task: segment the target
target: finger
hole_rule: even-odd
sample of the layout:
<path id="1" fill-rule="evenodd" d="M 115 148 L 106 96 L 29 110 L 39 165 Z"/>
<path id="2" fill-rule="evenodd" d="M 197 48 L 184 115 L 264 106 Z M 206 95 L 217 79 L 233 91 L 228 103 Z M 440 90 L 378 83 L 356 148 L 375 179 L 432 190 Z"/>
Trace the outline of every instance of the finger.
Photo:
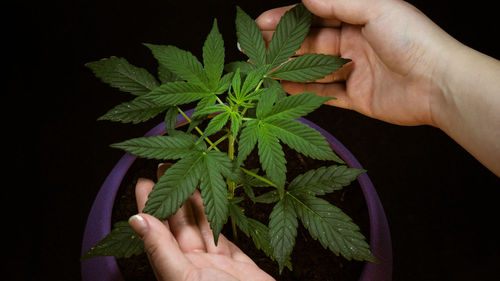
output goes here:
<path id="1" fill-rule="evenodd" d="M 201 195 L 197 189 L 190 198 L 195 216 L 208 253 L 211 253 L 225 255 L 230 255 L 231 252 L 227 244 L 227 239 L 221 234 L 219 235 L 217 247 L 215 244 L 212 230 L 211 229 L 207 218 L 204 209 L 203 201 Z"/>
<path id="2" fill-rule="evenodd" d="M 168 168 L 170 168 L 173 164 L 174 163 L 167 162 L 165 163 L 161 163 L 158 165 L 157 174 L 157 179 L 161 178 Z"/>
<path id="3" fill-rule="evenodd" d="M 154 184 L 154 182 L 148 179 L 144 178 L 139 178 L 136 184 L 135 191 L 136 201 L 139 214 L 144 208 L 149 195 L 153 188 Z"/>
<path id="4" fill-rule="evenodd" d="M 311 53 L 316 53 L 340 56 L 340 30 L 337 28 L 312 28 L 299 49 L 296 53 L 296 55 L 301 55 Z M 263 38 L 267 42 L 271 41 L 274 31 L 262 31 Z"/>
<path id="5" fill-rule="evenodd" d="M 312 28 L 310 32 L 302 44 L 298 51 L 297 49 L 296 55 L 301 55 L 313 53 L 324 54 L 336 56 L 340 56 L 340 30 L 336 28 Z"/>
<path id="6" fill-rule="evenodd" d="M 292 95 L 307 92 L 311 92 L 321 96 L 336 98 L 335 100 L 328 100 L 325 104 L 342 108 L 350 109 L 350 106 L 344 83 L 332 83 L 328 84 L 324 83 L 299 83 L 286 81 L 282 81 L 281 84 L 286 92 Z"/>
<path id="7" fill-rule="evenodd" d="M 170 230 L 160 221 L 152 216 L 144 214 L 132 216 L 129 220 L 129 222 L 132 227 L 142 239 L 144 243 L 145 249 L 156 276 L 158 280 L 182 280 L 187 271 L 191 271 L 194 267 L 181 251 L 178 244 Z"/>
<path id="8" fill-rule="evenodd" d="M 266 11 L 260 15 L 256 20 L 257 24 L 262 31 L 274 31 L 279 22 L 281 18 L 285 13 L 287 11 L 295 6 L 295 5 L 286 6 L 277 8 Z M 333 18 L 324 18 L 313 16 L 311 27 L 339 27 L 342 23 L 338 20 Z"/>
<path id="9" fill-rule="evenodd" d="M 196 221 L 193 210 L 191 201 L 187 199 L 178 211 L 173 215 L 169 219 L 169 225 L 172 232 L 176 238 L 181 249 L 184 253 L 195 252 L 207 252 L 206 246 L 200 230 Z"/>
<path id="10" fill-rule="evenodd" d="M 351 24 L 365 25 L 370 19 L 377 17 L 380 13 L 380 7 L 388 1 L 380 0 L 302 0 L 307 9 L 316 16 L 327 19 L 339 20 Z"/>

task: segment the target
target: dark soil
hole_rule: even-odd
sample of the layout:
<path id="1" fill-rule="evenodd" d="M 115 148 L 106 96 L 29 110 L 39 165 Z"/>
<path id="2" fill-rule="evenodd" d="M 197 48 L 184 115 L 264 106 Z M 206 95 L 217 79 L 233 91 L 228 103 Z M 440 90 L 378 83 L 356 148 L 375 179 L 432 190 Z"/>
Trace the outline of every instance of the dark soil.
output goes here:
<path id="1" fill-rule="evenodd" d="M 256 249 L 252 240 L 239 230 L 237 242 L 233 237 L 230 223 L 227 223 L 223 230 L 223 234 L 238 245 L 245 253 L 253 259 L 258 266 L 278 280 L 322 280 L 353 281 L 358 280 L 364 263 L 357 261 L 349 261 L 332 253 L 328 249 L 324 249 L 318 241 L 313 240 L 308 232 L 300 223 L 292 256 L 293 272 L 286 269 L 279 276 L 277 263 L 272 261 L 261 251 Z M 117 199 L 113 211 L 113 223 L 122 220 L 126 220 L 132 215 L 137 213 L 134 188 L 138 178 L 149 178 L 156 181 L 156 171 L 159 161 L 137 159 L 127 174 L 117 195 Z M 351 217 L 360 228 L 365 237 L 369 237 L 369 220 L 366 206 L 360 186 L 357 181 L 342 190 L 324 196 L 322 197 L 340 208 Z M 126 281 L 139 281 L 156 280 L 145 254 L 126 259 L 118 259 L 118 263 Z M 288 167 L 287 180 L 291 180 L 298 175 L 307 171 L 321 166 L 333 164 L 325 161 L 318 161 L 303 156 L 284 146 Z M 254 204 L 247 198 L 241 203 L 247 216 L 258 220 L 267 225 L 269 215 L 274 204 Z M 258 157 L 255 152 L 248 157 L 247 166 L 251 168 L 251 165 L 258 166 Z M 268 189 L 255 189 L 256 195 L 267 191 Z M 244 196 L 244 194 L 237 194 L 237 196 Z"/>

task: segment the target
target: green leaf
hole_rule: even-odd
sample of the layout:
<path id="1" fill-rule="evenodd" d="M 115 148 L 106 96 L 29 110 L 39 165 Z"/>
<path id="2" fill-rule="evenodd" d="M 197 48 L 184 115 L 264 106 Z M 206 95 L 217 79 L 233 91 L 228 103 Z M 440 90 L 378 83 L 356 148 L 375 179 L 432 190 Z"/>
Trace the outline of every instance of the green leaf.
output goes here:
<path id="1" fill-rule="evenodd" d="M 326 140 L 324 136 L 312 128 L 296 120 L 277 119 L 266 121 L 266 125 L 273 134 L 278 137 L 281 141 L 297 151 L 309 157 L 320 160 L 333 160 L 342 163 L 344 163 L 332 150 L 329 144 Z"/>
<path id="2" fill-rule="evenodd" d="M 94 74 L 104 82 L 109 84 L 111 86 L 119 89 L 122 91 L 130 93 L 137 96 L 143 95 L 149 92 L 159 86 L 155 78 L 145 69 L 133 66 L 125 59 L 112 56 L 112 57 L 103 59 L 85 64 L 88 67 L 92 70 Z"/>
<path id="3" fill-rule="evenodd" d="M 282 65 L 268 76 L 272 77 L 297 82 L 308 82 L 320 79 L 340 69 L 343 65 L 351 60 L 329 55 L 317 54 L 305 54 L 307 55 L 300 56 Z"/>
<path id="4" fill-rule="evenodd" d="M 271 65 L 270 69 L 273 69 L 293 56 L 303 43 L 311 25 L 312 17 L 311 13 L 307 10 L 303 4 L 297 4 L 296 6 L 285 13 L 278 24 L 268 47 L 267 64 Z"/>
<path id="5" fill-rule="evenodd" d="M 172 82 L 164 84 L 150 92 L 147 96 L 148 99 L 150 99 L 158 104 L 165 106 L 169 106 L 178 105 L 189 103 L 203 98 L 212 94 L 198 85 L 187 82 L 179 81 L 177 82 Z"/>
<path id="6" fill-rule="evenodd" d="M 203 47 L 203 52 L 204 68 L 210 85 L 210 89 L 216 90 L 219 85 L 219 81 L 221 77 L 223 71 L 224 65 L 224 59 L 225 53 L 224 44 L 222 36 L 219 31 L 217 25 L 217 21 L 218 20 L 214 19 L 213 27 L 207 37 Z"/>
<path id="7" fill-rule="evenodd" d="M 258 136 L 258 120 L 250 120 L 245 123 L 242 129 L 238 146 L 238 156 L 237 161 L 240 166 L 243 162 L 253 150 L 257 142 Z"/>
<path id="8" fill-rule="evenodd" d="M 258 149 L 259 159 L 263 169 L 265 171 L 268 178 L 277 185 L 278 190 L 282 193 L 283 191 L 286 178 L 286 160 L 281 146 L 278 139 L 267 125 L 268 124 L 260 124 L 258 127 Z"/>
<path id="9" fill-rule="evenodd" d="M 231 134 L 236 138 L 240 129 L 241 125 L 242 125 L 243 117 L 237 112 L 231 111 L 233 112 L 230 112 L 231 127 L 230 125 Z"/>
<path id="10" fill-rule="evenodd" d="M 324 248 L 327 248 L 337 255 L 340 254 L 349 260 L 354 259 L 362 261 L 364 260 L 375 262 L 376 260 L 371 253 L 369 247 L 368 243 L 366 243 L 365 238 L 359 231 L 359 229 L 345 213 L 325 200 L 310 195 L 304 194 L 299 196 L 295 196 L 288 194 L 288 198 L 292 201 L 298 216 L 313 238 L 318 239 Z"/>
<path id="11" fill-rule="evenodd" d="M 173 160 L 178 159 L 190 154 L 194 149 L 194 145 L 197 139 L 195 136 L 180 132 L 174 136 L 156 136 L 137 138 L 132 139 L 111 145 L 111 147 L 121 149 L 131 154 L 144 158 L 166 160 Z"/>
<path id="12" fill-rule="evenodd" d="M 322 97 L 317 95 L 313 93 L 303 93 L 299 94 L 293 95 L 282 99 L 277 102 L 269 114 L 265 118 L 266 121 L 279 118 L 284 119 L 293 119 L 298 118 L 304 116 L 313 111 L 319 107 L 330 98 Z"/>
<path id="13" fill-rule="evenodd" d="M 138 97 L 131 101 L 120 104 L 108 111 L 105 115 L 101 116 L 98 120 L 103 120 L 116 121 L 126 123 L 131 123 L 135 124 L 146 121 L 156 116 L 167 109 L 169 107 L 164 105 L 160 105 L 152 100 L 145 98 L 147 95 Z"/>
<path id="14" fill-rule="evenodd" d="M 247 235 L 247 236 L 251 235 L 249 233 L 249 226 L 247 217 L 244 214 L 244 212 L 242 208 L 232 201 L 230 201 L 228 207 L 229 213 L 232 219 L 241 231 Z"/>
<path id="15" fill-rule="evenodd" d="M 229 88 L 231 84 L 233 77 L 233 73 L 227 73 L 220 79 L 218 88 L 214 91 L 214 94 L 221 94 L 227 91 L 228 91 Z"/>
<path id="16" fill-rule="evenodd" d="M 277 190 L 273 190 L 258 196 L 253 199 L 254 202 L 259 203 L 263 203 L 268 204 L 277 202 L 280 198 L 279 193 Z"/>
<path id="17" fill-rule="evenodd" d="M 191 132 L 193 129 L 204 121 L 208 115 L 207 113 L 202 113 L 205 109 L 213 106 L 216 101 L 216 96 L 214 95 L 210 95 L 203 98 L 199 101 L 198 102 L 194 110 L 194 112 L 191 118 L 191 121 L 187 130 L 187 132 Z"/>
<path id="18" fill-rule="evenodd" d="M 310 195 L 323 195 L 334 191 L 339 190 L 348 185 L 353 181 L 361 174 L 366 171 L 341 165 L 332 165 L 327 167 L 325 166 L 307 172 L 298 176 L 294 179 L 291 182 L 288 186 L 288 191 L 295 195 L 299 195 L 303 193 L 306 193 Z"/>
<path id="19" fill-rule="evenodd" d="M 200 190 L 206 215 L 213 233 L 215 245 L 217 245 L 219 235 L 223 226 L 227 220 L 228 212 L 227 187 L 219 168 L 221 164 L 217 162 L 218 157 L 213 155 L 218 153 L 215 151 L 210 151 L 203 156 L 203 167 L 200 182 Z"/>
<path id="20" fill-rule="evenodd" d="M 91 248 L 83 255 L 82 260 L 99 256 L 114 256 L 118 258 L 127 258 L 133 255 L 138 255 L 144 252 L 144 245 L 141 239 L 137 235 L 130 225 L 125 221 L 121 221 L 114 224 L 113 230 L 95 246 Z"/>
<path id="21" fill-rule="evenodd" d="M 229 119 L 230 115 L 230 112 L 226 111 L 224 111 L 211 119 L 204 132 L 204 133 L 203 137 L 207 137 L 221 130 L 224 125 L 226 124 Z"/>
<path id="22" fill-rule="evenodd" d="M 193 151 L 193 153 L 183 158 L 170 167 L 154 186 L 152 191 L 149 196 L 144 209 L 143 212 L 154 216 L 161 220 L 164 220 L 177 211 L 184 202 L 194 191 L 200 180 L 203 168 L 203 152 Z"/>
<path id="23" fill-rule="evenodd" d="M 261 66 L 249 72 L 241 88 L 241 95 L 243 96 L 245 95 L 257 87 L 259 83 L 263 78 L 266 72 L 266 66 Z"/>
<path id="24" fill-rule="evenodd" d="M 170 45 L 169 46 L 149 44 L 143 44 L 152 51 L 154 57 L 158 60 L 159 64 L 173 72 L 183 79 L 191 83 L 204 88 L 208 88 L 208 79 L 201 64 L 193 54 L 189 52 Z"/>
<path id="25" fill-rule="evenodd" d="M 263 84 L 265 88 L 271 88 L 273 89 L 277 92 L 278 98 L 279 101 L 287 96 L 287 93 L 286 93 L 278 80 L 276 80 L 269 78 L 265 78 Z"/>
<path id="26" fill-rule="evenodd" d="M 256 220 L 251 218 L 247 218 L 248 222 L 249 229 L 249 233 L 257 249 L 262 250 L 267 256 L 273 260 L 276 260 L 273 256 L 273 249 L 270 243 L 269 234 L 269 229 L 267 226 Z M 289 258 L 284 265 L 292 271 L 292 264 Z"/>
<path id="27" fill-rule="evenodd" d="M 165 115 L 165 121 L 164 119 L 165 124 L 165 128 L 166 132 L 170 135 L 174 134 L 176 125 L 178 120 L 178 111 L 177 106 L 173 106 L 169 107 Z"/>
<path id="28" fill-rule="evenodd" d="M 164 84 L 170 82 L 182 81 L 182 77 L 181 79 L 179 76 L 168 69 L 163 65 L 161 64 L 159 64 L 158 69 L 158 76 L 162 84 Z"/>
<path id="29" fill-rule="evenodd" d="M 231 86 L 233 90 L 234 96 L 238 99 L 240 99 L 241 95 L 241 82 L 240 69 L 237 69 L 233 77 L 232 81 Z"/>
<path id="30" fill-rule="evenodd" d="M 256 114 L 257 118 L 261 119 L 262 118 L 268 114 L 271 110 L 273 106 L 273 105 L 277 98 L 277 92 L 272 88 L 266 88 L 261 93 L 259 101 L 257 105 Z"/>
<path id="31" fill-rule="evenodd" d="M 257 66 L 261 66 L 266 64 L 266 49 L 264 40 L 261 32 L 255 21 L 239 7 L 237 5 L 236 24 L 236 30 L 238 42 L 245 53 L 253 63 Z"/>
<path id="32" fill-rule="evenodd" d="M 240 73 L 245 76 L 250 72 L 255 69 L 255 65 L 251 63 L 244 61 L 233 61 L 235 62 L 231 62 L 225 65 L 224 70 L 227 72 L 235 72 L 238 70 L 236 69 L 240 69 Z"/>
<path id="33" fill-rule="evenodd" d="M 297 234 L 297 229 L 298 225 L 297 216 L 294 208 L 288 196 L 286 196 L 275 205 L 270 215 L 269 228 L 269 234 L 271 245 L 273 249 L 273 255 L 279 265 L 280 274 L 287 261 L 289 261 L 291 253 L 295 244 L 295 238 Z"/>

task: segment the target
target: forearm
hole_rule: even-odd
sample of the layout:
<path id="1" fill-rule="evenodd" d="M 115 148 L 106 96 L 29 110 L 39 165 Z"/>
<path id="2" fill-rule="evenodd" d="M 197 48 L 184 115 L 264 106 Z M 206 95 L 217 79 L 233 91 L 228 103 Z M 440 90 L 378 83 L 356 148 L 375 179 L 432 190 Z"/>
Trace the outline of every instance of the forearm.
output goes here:
<path id="1" fill-rule="evenodd" d="M 434 123 L 463 147 L 484 165 L 499 177 L 500 175 L 500 61 L 473 50 L 457 42 L 457 44 L 442 69 L 441 94 L 431 98 L 431 109 Z"/>

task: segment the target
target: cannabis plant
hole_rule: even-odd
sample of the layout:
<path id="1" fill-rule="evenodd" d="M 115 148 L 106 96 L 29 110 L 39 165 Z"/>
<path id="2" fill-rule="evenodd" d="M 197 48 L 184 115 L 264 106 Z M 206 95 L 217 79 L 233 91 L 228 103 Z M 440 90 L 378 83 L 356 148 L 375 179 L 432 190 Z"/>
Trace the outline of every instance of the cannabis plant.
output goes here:
<path id="1" fill-rule="evenodd" d="M 285 13 L 267 47 L 256 22 L 237 6 L 236 27 L 238 41 L 248 60 L 224 64 L 225 54 L 224 43 L 215 20 L 203 46 L 203 64 L 191 53 L 173 46 L 145 44 L 159 62 L 158 76 L 160 83 L 147 71 L 129 64 L 124 58 L 112 57 L 86 64 L 97 77 L 112 86 L 137 97 L 115 107 L 99 119 L 136 124 L 164 113 L 167 135 L 131 139 L 111 146 L 141 157 L 176 162 L 158 179 L 142 211 L 164 221 L 175 213 L 196 189 L 200 190 L 207 217 L 216 243 L 223 227 L 230 217 L 234 235 L 238 228 L 254 242 L 267 256 L 278 262 L 280 273 L 285 266 L 291 269 L 290 256 L 294 246 L 299 219 L 312 237 L 334 253 L 349 259 L 374 261 L 365 238 L 349 217 L 339 209 L 318 196 L 338 190 L 347 185 L 364 171 L 345 166 L 320 133 L 296 120 L 316 109 L 329 99 L 310 93 L 287 96 L 277 79 L 301 82 L 314 81 L 334 72 L 351 60 L 323 54 L 310 54 L 294 57 L 309 31 L 313 16 L 301 3 Z M 127 221 L 115 223 L 113 231 L 84 255 L 83 259 L 105 255 L 127 257 L 144 252 L 143 244 Z M 331 165 L 308 171 L 289 182 L 285 181 L 287 169 L 282 143 L 312 159 L 336 161 L 341 165 Z M 267 224 L 246 216 L 240 205 L 244 197 L 236 197 L 235 192 L 240 187 L 244 192 L 239 193 L 255 202 L 274 204 Z M 258 154 L 260 169 L 246 168 L 246 159 L 256 147 Z M 181 130 L 175 127 L 180 112 L 190 123 L 187 129 Z M 179 105 L 197 102 L 192 116 L 187 116 Z M 269 188 L 268 192 L 255 197 L 254 188 Z M 224 141 L 228 151 L 220 151 Z"/>

